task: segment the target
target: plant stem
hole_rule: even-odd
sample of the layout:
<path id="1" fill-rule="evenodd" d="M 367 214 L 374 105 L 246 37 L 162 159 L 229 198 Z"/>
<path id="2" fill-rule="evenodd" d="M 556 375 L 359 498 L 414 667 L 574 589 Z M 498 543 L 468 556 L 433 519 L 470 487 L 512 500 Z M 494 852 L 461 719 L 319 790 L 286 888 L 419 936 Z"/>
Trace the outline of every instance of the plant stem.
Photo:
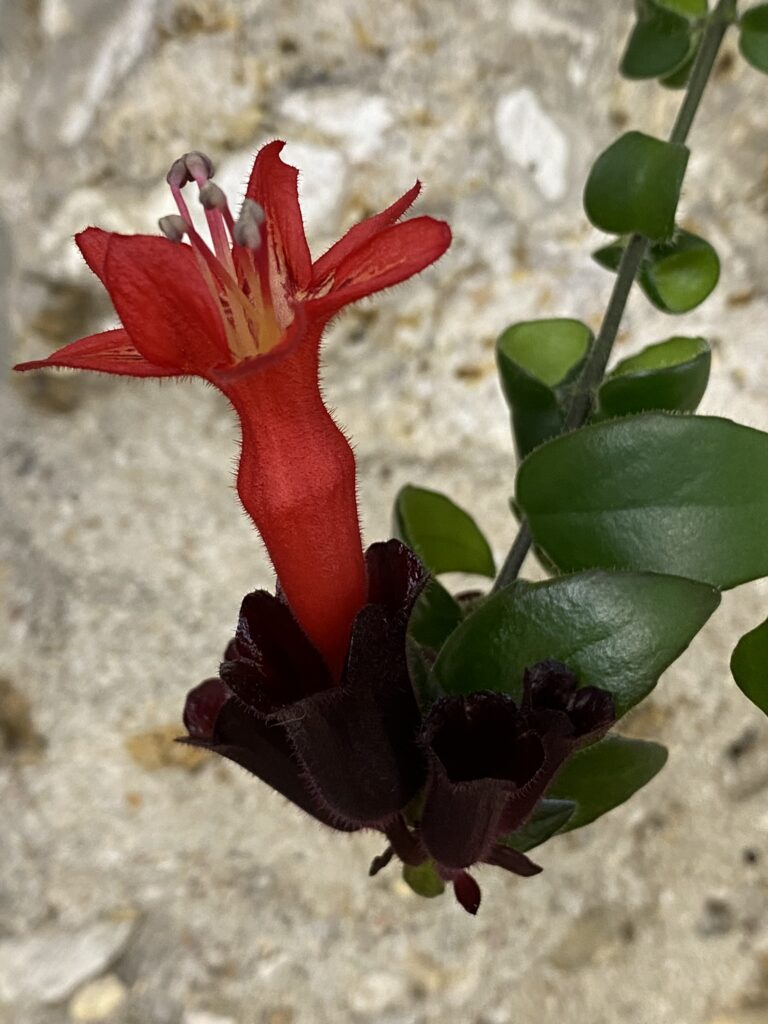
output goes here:
<path id="1" fill-rule="evenodd" d="M 566 414 L 563 431 L 571 431 L 583 425 L 592 413 L 597 388 L 604 376 L 631 289 L 649 244 L 648 239 L 639 234 L 633 234 L 624 250 L 609 301 L 597 337 L 581 374 L 574 397 Z M 736 16 L 736 0 L 719 0 L 708 21 L 683 100 L 669 137 L 669 143 L 683 144 L 687 138 L 717 57 L 725 32 Z M 533 541 L 527 522 L 522 520 L 517 534 L 493 587 L 496 591 L 512 582 L 517 576 Z"/>

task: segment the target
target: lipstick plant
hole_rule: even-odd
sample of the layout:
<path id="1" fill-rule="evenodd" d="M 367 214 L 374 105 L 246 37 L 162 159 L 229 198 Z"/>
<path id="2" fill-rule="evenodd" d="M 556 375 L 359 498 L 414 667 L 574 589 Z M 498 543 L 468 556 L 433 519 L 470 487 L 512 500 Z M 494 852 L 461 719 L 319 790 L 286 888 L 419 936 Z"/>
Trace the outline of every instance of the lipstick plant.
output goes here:
<path id="1" fill-rule="evenodd" d="M 265 543 L 276 575 L 275 590 L 247 594 L 217 674 L 191 689 L 184 708 L 185 742 L 233 759 L 324 825 L 340 831 L 373 830 L 385 837 L 371 874 L 399 857 L 407 881 L 420 895 L 437 895 L 449 882 L 463 907 L 475 914 L 482 898 L 471 867 L 490 864 L 527 877 L 542 870 L 527 853 L 558 834 L 589 824 L 649 782 L 667 760 L 663 746 L 615 734 L 613 724 L 644 699 L 717 608 L 720 591 L 768 574 L 768 435 L 727 420 L 695 415 L 711 370 L 708 340 L 676 334 L 607 369 L 627 297 L 635 280 L 653 305 L 675 315 L 702 303 L 718 282 L 719 258 L 710 243 L 675 222 L 689 152 L 685 142 L 726 30 L 738 24 L 742 54 L 759 69 L 768 72 L 768 4 L 739 14 L 732 0 L 637 0 L 637 21 L 622 59 L 622 73 L 686 90 L 668 141 L 630 130 L 598 157 L 585 184 L 585 212 L 596 227 L 616 237 L 593 255 L 616 279 L 602 325 L 595 338 L 586 325 L 568 317 L 513 324 L 498 337 L 498 367 L 520 461 L 512 507 L 520 522 L 517 538 L 497 575 L 489 545 L 470 516 L 442 494 L 409 485 L 395 498 L 395 537 L 362 549 L 352 448 L 324 404 L 319 383 L 319 353 L 325 326 L 347 304 L 408 279 L 439 259 L 452 241 L 448 225 L 425 215 L 403 219 L 421 191 L 418 183 L 383 212 L 358 224 L 316 261 L 310 255 L 299 210 L 296 170 L 282 161 L 280 141 L 259 151 L 237 218 L 217 183 L 210 158 L 194 150 L 175 161 L 166 177 L 178 212 L 160 220 L 161 236 L 124 236 L 89 227 L 76 237 L 85 260 L 107 289 L 123 326 L 79 340 L 18 370 L 64 367 L 138 377 L 201 377 L 225 393 L 240 420 L 242 435 L 237 481 L 239 498 Z M 768 621 L 740 640 L 732 662 L 737 684 L 764 711 L 768 711 Z M 454 570 L 494 579 L 488 592 L 452 595 L 437 578 Z M 194 187 L 207 219 L 210 242 L 195 229 L 184 193 Z M 519 578 L 530 547 L 551 577 L 540 583 Z"/>

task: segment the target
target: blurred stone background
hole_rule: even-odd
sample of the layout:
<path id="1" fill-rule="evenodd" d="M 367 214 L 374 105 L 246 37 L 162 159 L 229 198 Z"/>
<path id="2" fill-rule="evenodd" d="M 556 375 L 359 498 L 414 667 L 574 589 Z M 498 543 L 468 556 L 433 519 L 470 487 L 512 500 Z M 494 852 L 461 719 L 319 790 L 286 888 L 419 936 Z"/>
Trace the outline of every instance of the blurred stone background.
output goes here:
<path id="1" fill-rule="evenodd" d="M 244 592 L 272 581 L 264 555 L 231 490 L 236 425 L 221 396 L 197 382 L 161 385 L 58 372 L 11 380 L 7 367 L 114 322 L 108 303 L 71 243 L 72 233 L 90 223 L 124 231 L 153 231 L 156 217 L 173 209 L 162 179 L 171 160 L 187 148 L 205 148 L 220 162 L 222 182 L 237 193 L 257 146 L 278 135 L 291 141 L 285 157 L 300 166 L 307 226 L 316 253 L 356 219 L 389 202 L 420 176 L 427 186 L 418 211 L 449 218 L 456 238 L 449 255 L 421 278 L 347 312 L 330 333 L 325 351 L 327 395 L 357 444 L 366 537 L 387 537 L 392 496 L 407 479 L 445 490 L 473 509 L 501 557 L 515 532 L 506 507 L 514 472 L 507 419 L 494 377 L 493 338 L 510 320 L 570 314 L 597 326 L 611 282 L 588 258 L 598 239 L 581 214 L 580 191 L 593 156 L 626 126 L 666 132 L 680 98 L 655 85 L 622 83 L 615 69 L 631 15 L 631 0 L 389 0 L 5 0 L 0 7 L 0 311 L 3 345 L 0 720 L 0 1023 L 109 1022 L 117 1024 L 520 1024 L 756 1024 L 768 1018 L 768 726 L 728 678 L 728 655 L 738 636 L 767 613 L 768 587 L 756 584 L 727 596 L 716 618 L 624 729 L 670 745 L 670 765 L 640 796 L 593 827 L 543 848 L 544 875 L 528 881 L 480 870 L 485 902 L 473 921 L 450 900 L 419 901 L 391 869 L 369 882 L 366 867 L 381 845 L 376 836 L 328 834 L 236 768 L 172 746 L 186 689 L 214 670 Z M 718 292 L 693 314 L 674 323 L 633 297 L 618 354 L 674 333 L 702 333 L 715 344 L 713 383 L 703 409 L 767 428 L 768 300 L 766 281 L 768 80 L 741 63 L 732 42 L 726 47 L 697 125 L 683 203 L 684 221 L 712 238 L 725 262 Z"/>

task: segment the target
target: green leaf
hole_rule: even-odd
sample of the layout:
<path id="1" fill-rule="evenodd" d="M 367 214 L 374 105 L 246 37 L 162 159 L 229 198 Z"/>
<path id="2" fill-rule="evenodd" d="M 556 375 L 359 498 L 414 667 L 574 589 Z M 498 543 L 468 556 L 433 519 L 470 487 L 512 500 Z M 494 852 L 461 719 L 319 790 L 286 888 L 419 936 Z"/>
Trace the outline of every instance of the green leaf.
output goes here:
<path id="1" fill-rule="evenodd" d="M 705 300 L 716 286 L 720 273 L 720 261 L 714 248 L 704 239 L 678 228 L 672 240 L 651 245 L 645 255 L 640 269 L 639 283 L 647 298 L 658 308 L 665 312 L 676 314 L 689 311 Z M 617 272 L 628 238 L 621 238 L 595 251 L 592 256 L 599 265 L 613 272 Z"/>
<path id="2" fill-rule="evenodd" d="M 708 12 L 708 4 L 707 0 L 655 0 L 657 5 L 677 14 L 690 18 L 698 18 L 706 16 Z"/>
<path id="3" fill-rule="evenodd" d="M 440 649 L 447 638 L 462 621 L 463 615 L 461 607 L 448 591 L 437 580 L 432 579 L 427 585 L 416 603 L 409 622 L 409 633 L 419 644 L 436 650 Z"/>
<path id="4" fill-rule="evenodd" d="M 702 37 L 701 31 L 693 34 L 693 44 L 687 60 L 676 70 L 670 74 L 659 79 L 661 85 L 669 89 L 681 89 L 686 87 L 690 78 L 690 75 L 699 51 Z"/>
<path id="5" fill-rule="evenodd" d="M 758 70 L 768 73 L 768 4 L 761 4 L 745 12 L 740 19 L 740 30 L 739 47 L 742 54 L 748 62 Z"/>
<path id="6" fill-rule="evenodd" d="M 416 867 L 403 864 L 402 875 L 404 880 L 417 895 L 427 898 L 434 898 L 443 894 L 445 888 L 445 884 L 438 874 L 433 862 L 427 861 Z"/>
<path id="7" fill-rule="evenodd" d="M 741 638 L 735 649 L 731 659 L 731 671 L 737 684 L 744 694 L 764 713 L 768 715 L 768 619 Z"/>
<path id="8" fill-rule="evenodd" d="M 395 529 L 397 536 L 416 552 L 430 571 L 436 574 L 451 571 L 460 571 L 484 575 L 492 578 L 495 574 L 495 566 L 492 553 L 487 541 L 470 515 L 445 496 L 437 492 L 407 484 L 397 495 L 395 506 Z"/>
<path id="9" fill-rule="evenodd" d="M 519 454 L 523 456 L 543 442 L 561 432 L 564 422 L 563 399 L 569 385 L 578 373 L 593 340 L 592 333 L 587 326 L 576 320 L 562 318 L 521 322 L 506 329 L 498 339 L 496 349 L 497 361 L 503 392 L 510 408 L 513 432 Z"/>
<path id="10" fill-rule="evenodd" d="M 648 410 L 695 411 L 705 392 L 710 373 L 711 355 L 708 343 L 702 338 L 676 336 L 644 348 L 640 353 L 620 361 L 601 386 L 598 395 L 598 409 L 595 420 L 641 412 Z"/>
<path id="11" fill-rule="evenodd" d="M 592 257 L 599 265 L 608 270 L 614 272 L 618 271 L 619 267 L 628 239 L 618 239 L 608 245 L 601 248 L 592 253 Z"/>
<path id="12" fill-rule="evenodd" d="M 675 576 L 596 571 L 535 583 L 517 581 L 486 600 L 448 639 L 432 669 L 437 685 L 447 693 L 468 693 L 485 689 L 508 693 L 519 701 L 525 668 L 551 657 L 572 668 L 581 685 L 597 685 L 612 693 L 620 716 L 649 693 L 664 670 L 682 653 L 719 604 L 719 593 L 709 586 Z"/>
<path id="13" fill-rule="evenodd" d="M 638 17 L 630 36 L 620 64 L 620 70 L 623 76 L 630 79 L 649 79 L 672 74 L 685 64 L 692 50 L 691 27 L 687 18 L 652 0 L 643 0 L 638 7 Z"/>
<path id="14" fill-rule="evenodd" d="M 528 520 L 534 539 L 563 572 L 595 567 L 665 572 L 700 580 L 725 589 L 768 574 L 766 527 L 768 520 L 768 434 L 720 418 L 646 413 L 591 425 L 545 444 L 524 460 L 517 477 L 517 502 Z"/>
<path id="15" fill-rule="evenodd" d="M 624 802 L 645 785 L 659 772 L 666 762 L 668 755 L 666 748 L 657 743 L 610 734 L 598 742 L 574 754 L 566 763 L 548 792 L 548 797 L 574 801 L 578 808 L 561 831 L 566 832 L 583 827 Z"/>
<path id="16" fill-rule="evenodd" d="M 654 245 L 650 250 L 641 271 L 641 286 L 652 303 L 665 312 L 678 314 L 690 311 L 706 299 L 716 286 L 720 275 L 720 261 L 714 248 L 704 239 L 684 230 L 678 230 L 671 242 Z"/>
<path id="17" fill-rule="evenodd" d="M 406 659 L 410 681 L 419 706 L 425 713 L 440 697 L 445 696 L 436 685 L 436 681 L 431 673 L 431 666 L 424 650 L 411 636 L 406 636 Z"/>
<path id="18" fill-rule="evenodd" d="M 636 131 L 624 134 L 599 156 L 592 168 L 584 192 L 585 210 L 591 222 L 601 230 L 621 235 L 638 232 L 653 240 L 663 239 L 672 235 L 676 210 L 689 153 L 685 146 L 660 140 Z"/>
<path id="19" fill-rule="evenodd" d="M 555 834 L 560 831 L 577 810 L 577 804 L 570 800 L 559 800 L 543 799 L 536 807 L 530 819 L 519 829 L 502 838 L 500 842 L 504 845 L 522 852 L 526 852 L 542 844 Z"/>

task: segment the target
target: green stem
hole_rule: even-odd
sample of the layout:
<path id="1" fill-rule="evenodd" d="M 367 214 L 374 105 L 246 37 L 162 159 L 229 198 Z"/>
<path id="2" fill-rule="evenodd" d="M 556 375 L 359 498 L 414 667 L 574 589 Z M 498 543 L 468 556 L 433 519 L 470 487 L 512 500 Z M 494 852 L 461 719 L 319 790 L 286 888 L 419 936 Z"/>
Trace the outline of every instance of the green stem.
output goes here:
<path id="1" fill-rule="evenodd" d="M 629 294 L 649 244 L 643 235 L 633 234 L 625 248 L 601 326 L 578 383 L 576 392 L 565 417 L 564 432 L 572 431 L 583 425 L 592 412 L 598 385 L 602 381 L 623 316 Z M 686 141 L 716 60 L 725 32 L 736 16 L 736 0 L 719 0 L 709 19 L 681 106 L 669 137 L 671 143 L 682 144 Z M 527 523 L 523 520 L 513 543 L 493 587 L 496 591 L 512 582 L 518 575 L 533 540 Z"/>

